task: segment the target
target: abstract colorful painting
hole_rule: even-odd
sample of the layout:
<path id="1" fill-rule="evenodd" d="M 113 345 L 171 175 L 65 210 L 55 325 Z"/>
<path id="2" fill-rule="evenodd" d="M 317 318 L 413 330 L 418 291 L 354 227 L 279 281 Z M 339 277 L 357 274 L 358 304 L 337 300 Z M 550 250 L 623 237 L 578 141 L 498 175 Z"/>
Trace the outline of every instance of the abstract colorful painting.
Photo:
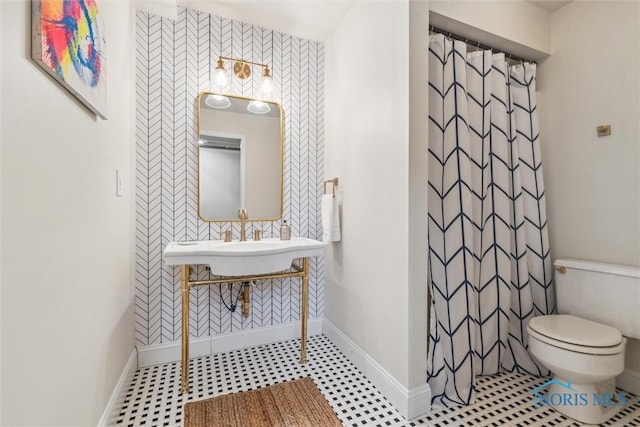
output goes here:
<path id="1" fill-rule="evenodd" d="M 32 56 L 35 61 L 101 118 L 106 120 L 106 63 L 104 27 L 96 0 L 32 0 Z"/>

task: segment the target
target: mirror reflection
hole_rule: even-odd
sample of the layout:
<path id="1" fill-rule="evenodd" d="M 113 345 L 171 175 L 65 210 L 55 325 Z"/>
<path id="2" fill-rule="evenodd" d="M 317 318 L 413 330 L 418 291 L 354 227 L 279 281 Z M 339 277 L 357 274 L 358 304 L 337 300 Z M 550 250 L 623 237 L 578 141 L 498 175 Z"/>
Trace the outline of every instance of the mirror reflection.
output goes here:
<path id="1" fill-rule="evenodd" d="M 282 109 L 277 103 L 260 101 L 246 98 L 219 95 L 204 91 L 198 98 L 198 144 L 199 216 L 206 221 L 231 221 L 238 220 L 238 210 L 246 207 L 250 220 L 278 220 L 282 214 L 282 163 L 283 159 L 282 120 Z"/>

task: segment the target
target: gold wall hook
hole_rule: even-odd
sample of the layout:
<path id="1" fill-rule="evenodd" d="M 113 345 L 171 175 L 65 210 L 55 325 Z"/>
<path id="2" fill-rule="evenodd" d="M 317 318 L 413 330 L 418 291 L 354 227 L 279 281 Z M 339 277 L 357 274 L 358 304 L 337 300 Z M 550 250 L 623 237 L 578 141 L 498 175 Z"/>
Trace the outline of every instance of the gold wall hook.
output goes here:
<path id="1" fill-rule="evenodd" d="M 597 136 L 600 137 L 611 135 L 611 125 L 600 125 L 602 126 L 597 126 L 596 130 L 597 132 Z"/>
<path id="2" fill-rule="evenodd" d="M 339 178 L 335 177 L 334 179 L 324 181 L 324 194 L 328 194 L 327 191 L 327 184 L 332 183 L 333 185 L 332 191 L 333 197 L 335 197 L 337 188 L 339 184 Z"/>

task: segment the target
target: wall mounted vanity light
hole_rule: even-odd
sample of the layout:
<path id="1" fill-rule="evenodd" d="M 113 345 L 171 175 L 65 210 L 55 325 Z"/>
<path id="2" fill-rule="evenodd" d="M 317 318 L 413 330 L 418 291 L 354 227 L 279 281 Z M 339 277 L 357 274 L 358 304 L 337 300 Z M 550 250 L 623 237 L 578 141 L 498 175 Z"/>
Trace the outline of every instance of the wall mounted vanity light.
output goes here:
<path id="1" fill-rule="evenodd" d="M 260 66 L 263 74 L 260 90 L 261 97 L 264 99 L 270 99 L 273 91 L 273 84 L 270 70 L 267 64 L 263 64 L 245 60 L 221 56 L 220 56 L 217 62 L 217 66 L 214 71 L 212 80 L 215 90 L 222 92 L 222 90 L 229 82 L 224 62 L 225 60 L 233 62 L 233 71 L 236 76 L 237 77 L 242 80 L 249 78 L 251 75 L 251 65 Z"/>

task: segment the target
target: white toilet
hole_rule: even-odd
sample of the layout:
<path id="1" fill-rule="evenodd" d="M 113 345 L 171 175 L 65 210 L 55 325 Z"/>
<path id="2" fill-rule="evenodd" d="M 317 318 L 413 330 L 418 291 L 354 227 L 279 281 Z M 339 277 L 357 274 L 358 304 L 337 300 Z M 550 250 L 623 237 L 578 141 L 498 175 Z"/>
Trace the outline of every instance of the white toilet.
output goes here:
<path id="1" fill-rule="evenodd" d="M 624 369 L 624 357 L 627 337 L 640 339 L 640 268 L 575 260 L 556 260 L 555 267 L 556 304 L 559 314 L 536 317 L 531 319 L 527 327 L 529 338 L 529 352 L 553 373 L 554 377 L 546 391 L 545 400 L 548 405 L 571 418 L 587 424 L 601 424 L 617 413 L 625 402 L 616 399 L 615 379 Z"/>

